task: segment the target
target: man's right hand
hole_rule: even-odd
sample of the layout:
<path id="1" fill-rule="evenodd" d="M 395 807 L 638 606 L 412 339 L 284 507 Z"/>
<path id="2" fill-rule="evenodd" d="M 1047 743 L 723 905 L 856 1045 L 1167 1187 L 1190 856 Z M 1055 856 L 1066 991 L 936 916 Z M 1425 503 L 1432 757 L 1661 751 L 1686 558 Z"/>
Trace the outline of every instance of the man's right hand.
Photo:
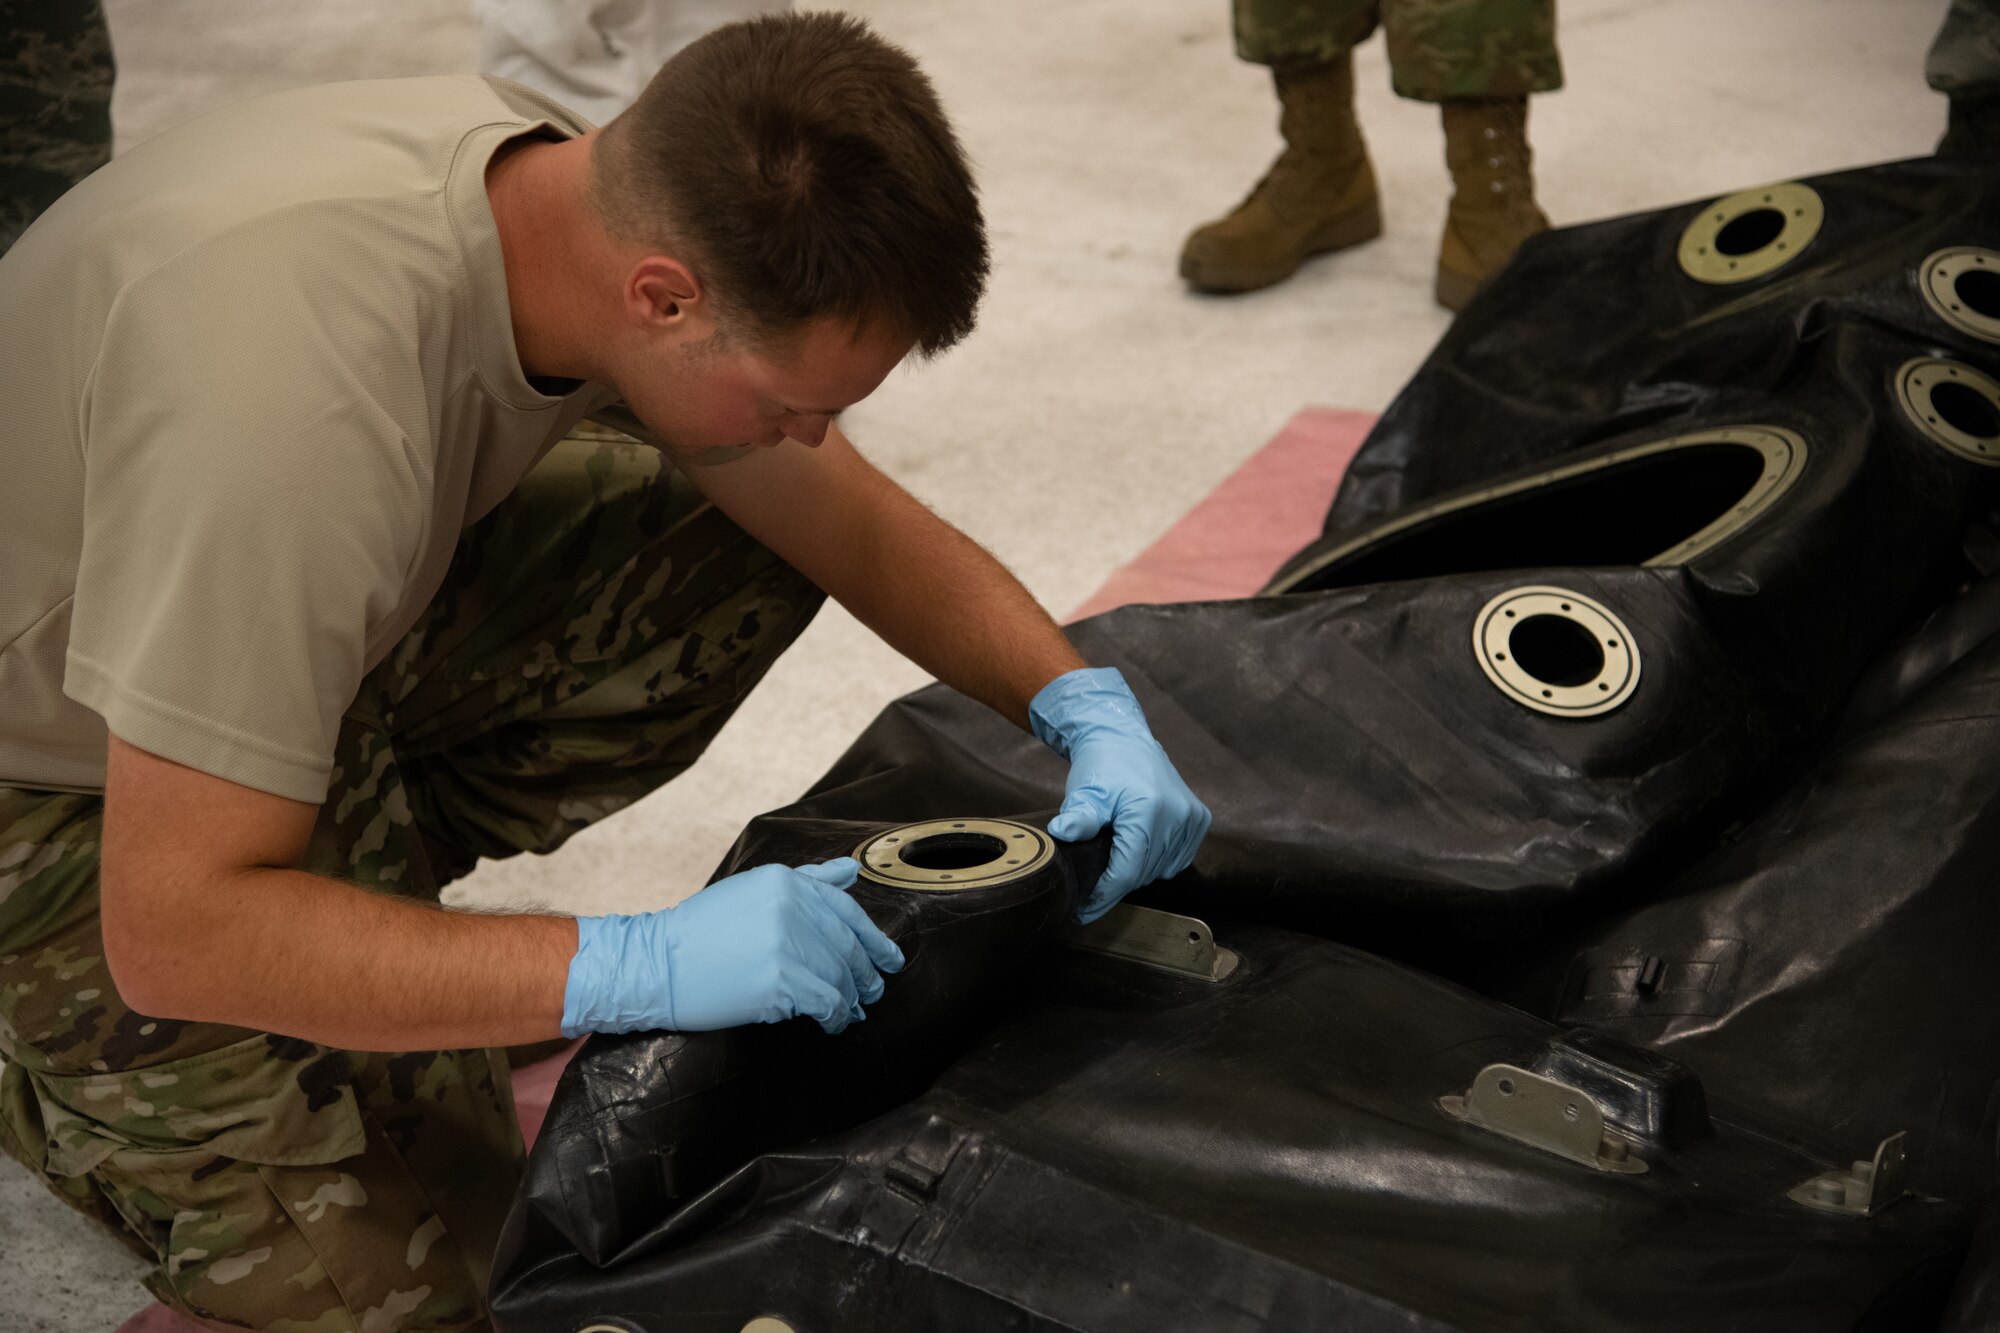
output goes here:
<path id="1" fill-rule="evenodd" d="M 645 1030 L 703 1031 L 810 1015 L 830 1034 L 865 1016 L 861 1006 L 881 998 L 884 986 L 880 973 L 901 970 L 904 955 L 848 894 L 859 868 L 851 857 L 803 867 L 761 866 L 718 881 L 673 908 L 637 915 L 579 918 L 577 952 L 569 967 L 562 1026 L 564 1035 Z"/>

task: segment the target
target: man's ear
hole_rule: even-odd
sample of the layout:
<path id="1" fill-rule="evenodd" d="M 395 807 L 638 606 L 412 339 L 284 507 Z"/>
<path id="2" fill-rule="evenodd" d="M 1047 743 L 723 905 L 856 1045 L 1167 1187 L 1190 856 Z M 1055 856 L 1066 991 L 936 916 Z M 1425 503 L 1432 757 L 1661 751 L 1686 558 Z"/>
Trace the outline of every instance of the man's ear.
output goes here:
<path id="1" fill-rule="evenodd" d="M 622 293 L 624 307 L 628 317 L 635 325 L 649 332 L 662 332 L 696 322 L 703 311 L 704 293 L 701 284 L 686 264 L 674 258 L 655 254 L 639 260 L 628 273 Z"/>

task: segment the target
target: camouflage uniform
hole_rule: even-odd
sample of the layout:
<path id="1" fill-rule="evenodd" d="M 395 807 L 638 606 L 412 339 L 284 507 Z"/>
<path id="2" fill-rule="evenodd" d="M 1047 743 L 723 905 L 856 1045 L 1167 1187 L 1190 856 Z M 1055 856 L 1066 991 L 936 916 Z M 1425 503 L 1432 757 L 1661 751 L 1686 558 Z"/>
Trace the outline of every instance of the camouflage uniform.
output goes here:
<path id="1" fill-rule="evenodd" d="M 110 110 L 114 68 L 107 27 L 99 0 L 0 0 L 0 254 L 4 254 L 34 219 L 68 189 L 110 159 L 112 145 Z"/>
<path id="2" fill-rule="evenodd" d="M 1561 88 L 1561 67 L 1555 44 L 1555 0 L 1232 0 L 1237 51 L 1244 60 L 1266 65 L 1332 62 L 1353 49 L 1381 24 L 1385 30 L 1394 91 L 1400 96 L 1430 102 L 1473 97 L 1514 97 Z"/>
<path id="3" fill-rule="evenodd" d="M 478 1050 L 365 1055 L 223 1026 L 149 1018 L 123 1004 L 103 960 L 96 888 L 102 797 L 0 788 L 0 1135 L 0 1147 L 38 1172 L 64 1201 L 109 1226 L 155 1267 L 146 1284 L 165 1303 L 203 1320 L 289 1333 L 457 1329 L 483 1321 L 488 1262 L 523 1158 L 502 1052 Z M 547 851 L 684 770 L 819 607 L 821 592 L 707 504 L 653 450 L 627 442 L 575 437 L 559 446 L 498 509 L 463 535 L 444 587 L 420 621 L 364 683 L 342 726 L 333 778 L 305 867 L 385 892 L 429 900 L 476 857 Z"/>

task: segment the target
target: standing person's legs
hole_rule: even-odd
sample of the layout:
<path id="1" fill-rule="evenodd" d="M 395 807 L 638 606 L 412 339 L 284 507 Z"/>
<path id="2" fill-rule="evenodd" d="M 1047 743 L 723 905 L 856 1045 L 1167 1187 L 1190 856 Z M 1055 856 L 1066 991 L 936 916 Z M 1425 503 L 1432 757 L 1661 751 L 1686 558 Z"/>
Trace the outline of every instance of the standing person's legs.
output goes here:
<path id="1" fill-rule="evenodd" d="M 1564 81 L 1555 40 L 1555 0 L 1383 0 L 1382 17 L 1394 91 L 1404 98 L 1441 103 L 1456 99 L 1518 98 L 1559 89 Z"/>
<path id="2" fill-rule="evenodd" d="M 110 159 L 112 146 L 110 104 L 115 72 L 108 30 L 99 0 L 0 0 L 0 255 L 4 255 L 23 231 L 65 191 Z"/>
<path id="3" fill-rule="evenodd" d="M 1454 193 L 1441 242 L 1435 294 L 1442 305 L 1459 310 L 1487 278 L 1505 264 L 1526 239 L 1550 226 L 1535 200 L 1531 155 L 1526 130 L 1529 94 L 1559 89 L 1563 79 L 1555 41 L 1555 0 L 1384 0 L 1383 21 L 1395 92 L 1404 97 L 1440 103 Z"/>
<path id="4" fill-rule="evenodd" d="M 1380 234 L 1381 221 L 1374 177 L 1355 115 L 1351 50 L 1372 32 L 1377 22 L 1377 0 L 1233 0 L 1233 23 L 1239 56 L 1271 67 L 1281 109 L 1280 128 L 1287 147 L 1250 194 L 1226 216 L 1196 229 L 1185 243 L 1180 262 L 1181 277 L 1199 290 L 1236 293 L 1271 285 L 1291 275 L 1306 258 L 1354 246 Z"/>
<path id="5" fill-rule="evenodd" d="M 0 1147 L 156 1264 L 147 1287 L 182 1312 L 226 1326 L 427 1330 L 478 1326 L 492 1248 L 518 1176 L 521 1149 L 502 1055 L 483 1051 L 359 1054 L 232 1028 L 151 1018 L 124 1006 L 104 965 L 96 899 L 101 797 L 0 789 L 0 1111 Z M 817 609 L 820 592 L 705 503 L 651 449 L 574 440 L 559 446 L 504 504 L 464 536 L 446 585 L 422 620 L 365 682 L 340 737 L 336 772 L 306 867 L 386 892 L 430 898 L 475 855 L 546 849 L 683 770 Z"/>
<path id="6" fill-rule="evenodd" d="M 1379 0 L 1232 0 L 1232 23 L 1237 54 L 1245 61 L 1273 67 L 1290 64 L 1328 64 L 1342 59 L 1373 33 L 1379 20 Z"/>
<path id="7" fill-rule="evenodd" d="M 473 0 L 473 8 L 482 25 L 478 69 L 531 86 L 601 125 L 629 106 L 663 63 L 688 44 L 723 24 L 790 9 L 786 0 L 556 0 Z"/>
<path id="8" fill-rule="evenodd" d="M 1937 149 L 1940 156 L 1989 161 L 2000 155 L 2000 0 L 1953 0 L 1927 56 L 1924 72 L 1929 86 L 1951 99 L 1947 132 Z"/>

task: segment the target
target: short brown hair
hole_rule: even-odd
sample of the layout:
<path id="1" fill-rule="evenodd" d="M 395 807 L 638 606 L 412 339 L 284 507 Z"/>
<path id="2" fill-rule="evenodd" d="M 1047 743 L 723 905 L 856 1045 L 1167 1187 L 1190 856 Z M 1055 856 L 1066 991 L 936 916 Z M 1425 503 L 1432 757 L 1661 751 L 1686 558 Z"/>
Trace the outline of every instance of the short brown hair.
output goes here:
<path id="1" fill-rule="evenodd" d="M 830 316 L 862 324 L 886 324 L 929 356 L 954 344 L 971 330 L 989 266 L 984 226 L 969 166 L 931 86 L 912 58 L 845 14 L 785 14 L 719 27 L 665 63 L 632 107 L 605 127 L 593 153 L 590 193 L 604 224 L 622 240 L 683 246 L 726 317 L 753 338 L 778 337 L 808 321 Z"/>

